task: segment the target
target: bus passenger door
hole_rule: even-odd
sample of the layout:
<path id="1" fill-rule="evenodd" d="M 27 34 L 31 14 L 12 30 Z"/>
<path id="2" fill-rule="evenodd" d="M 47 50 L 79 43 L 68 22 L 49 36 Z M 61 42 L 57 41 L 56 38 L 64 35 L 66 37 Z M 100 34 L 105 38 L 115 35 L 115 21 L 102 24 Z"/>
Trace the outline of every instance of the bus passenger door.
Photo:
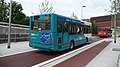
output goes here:
<path id="1" fill-rule="evenodd" d="M 63 44 L 68 44 L 69 43 L 69 39 L 68 28 L 68 24 L 69 23 L 65 22 L 63 24 L 63 29 L 62 33 L 63 37 L 62 35 L 63 40 Z"/>
<path id="2" fill-rule="evenodd" d="M 62 32 L 63 28 L 62 23 L 63 22 L 59 21 L 57 23 L 57 34 L 58 44 L 62 44 L 63 41 L 62 38 L 63 37 Z"/>
<path id="3" fill-rule="evenodd" d="M 57 30 L 58 40 L 58 44 L 62 44 L 62 47 L 66 47 L 67 43 L 68 45 L 69 39 L 68 34 L 67 30 L 68 30 L 62 21 L 58 21 L 57 26 Z"/>

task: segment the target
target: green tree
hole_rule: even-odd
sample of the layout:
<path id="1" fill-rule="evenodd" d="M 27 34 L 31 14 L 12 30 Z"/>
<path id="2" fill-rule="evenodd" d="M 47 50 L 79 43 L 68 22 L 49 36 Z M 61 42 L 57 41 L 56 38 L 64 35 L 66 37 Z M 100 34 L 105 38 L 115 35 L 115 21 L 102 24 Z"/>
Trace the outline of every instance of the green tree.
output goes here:
<path id="1" fill-rule="evenodd" d="M 55 11 L 53 9 L 52 5 L 53 4 L 49 5 L 49 1 L 45 0 L 44 0 L 40 6 L 39 4 L 39 9 L 41 14 L 50 13 L 54 13 Z"/>
<path id="2" fill-rule="evenodd" d="M 15 1 L 12 1 L 12 9 L 11 22 L 17 24 L 22 24 L 29 25 L 29 21 L 27 16 L 26 18 L 26 15 L 21 11 L 23 10 L 22 5 Z M 10 2 L 9 5 L 10 7 Z"/>
<path id="3" fill-rule="evenodd" d="M 23 19 L 21 24 L 24 25 L 29 25 L 29 17 L 28 16 Z"/>
<path id="4" fill-rule="evenodd" d="M 8 7 L 7 3 L 3 0 L 0 0 L 0 21 L 6 21 L 7 19 L 7 15 Z"/>
<path id="5" fill-rule="evenodd" d="M 97 26 L 95 19 L 92 23 L 92 34 L 97 34 L 98 24 Z"/>
<path id="6" fill-rule="evenodd" d="M 116 7 L 116 17 L 119 22 L 120 20 L 120 0 L 110 0 L 110 1 L 112 5 L 111 6 L 111 11 L 110 9 L 111 14 L 114 14 L 115 10 Z"/>

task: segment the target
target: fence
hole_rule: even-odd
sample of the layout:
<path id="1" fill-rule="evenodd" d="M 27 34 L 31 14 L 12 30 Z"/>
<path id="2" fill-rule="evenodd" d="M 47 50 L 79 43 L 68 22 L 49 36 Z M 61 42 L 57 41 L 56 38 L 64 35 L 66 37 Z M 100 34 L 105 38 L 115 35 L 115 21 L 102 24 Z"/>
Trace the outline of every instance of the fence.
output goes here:
<path id="1" fill-rule="evenodd" d="M 16 24 L 11 24 L 11 40 L 12 42 L 23 41 L 29 40 L 29 26 L 22 25 Z M 4 22 L 0 22 L 0 43 L 2 43 L 7 42 L 8 38 L 8 29 L 9 25 L 8 27 L 9 24 Z"/>

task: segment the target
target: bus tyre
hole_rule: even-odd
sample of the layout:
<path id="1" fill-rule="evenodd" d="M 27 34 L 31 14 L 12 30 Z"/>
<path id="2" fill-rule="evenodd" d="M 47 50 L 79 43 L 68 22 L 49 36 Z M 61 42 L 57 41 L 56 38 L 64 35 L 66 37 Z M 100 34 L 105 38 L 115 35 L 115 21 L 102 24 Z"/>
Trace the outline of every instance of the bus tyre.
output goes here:
<path id="1" fill-rule="evenodd" d="M 74 42 L 72 40 L 70 43 L 70 49 L 73 49 L 74 47 Z"/>

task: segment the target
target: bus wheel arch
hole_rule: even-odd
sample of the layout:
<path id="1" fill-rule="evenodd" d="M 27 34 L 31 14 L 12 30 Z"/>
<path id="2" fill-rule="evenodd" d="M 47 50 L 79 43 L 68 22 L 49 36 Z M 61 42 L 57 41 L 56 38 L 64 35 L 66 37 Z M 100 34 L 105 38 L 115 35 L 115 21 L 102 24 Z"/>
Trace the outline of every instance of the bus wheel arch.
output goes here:
<path id="1" fill-rule="evenodd" d="M 75 45 L 75 44 L 74 40 L 71 40 L 70 45 L 70 49 L 73 49 Z"/>

